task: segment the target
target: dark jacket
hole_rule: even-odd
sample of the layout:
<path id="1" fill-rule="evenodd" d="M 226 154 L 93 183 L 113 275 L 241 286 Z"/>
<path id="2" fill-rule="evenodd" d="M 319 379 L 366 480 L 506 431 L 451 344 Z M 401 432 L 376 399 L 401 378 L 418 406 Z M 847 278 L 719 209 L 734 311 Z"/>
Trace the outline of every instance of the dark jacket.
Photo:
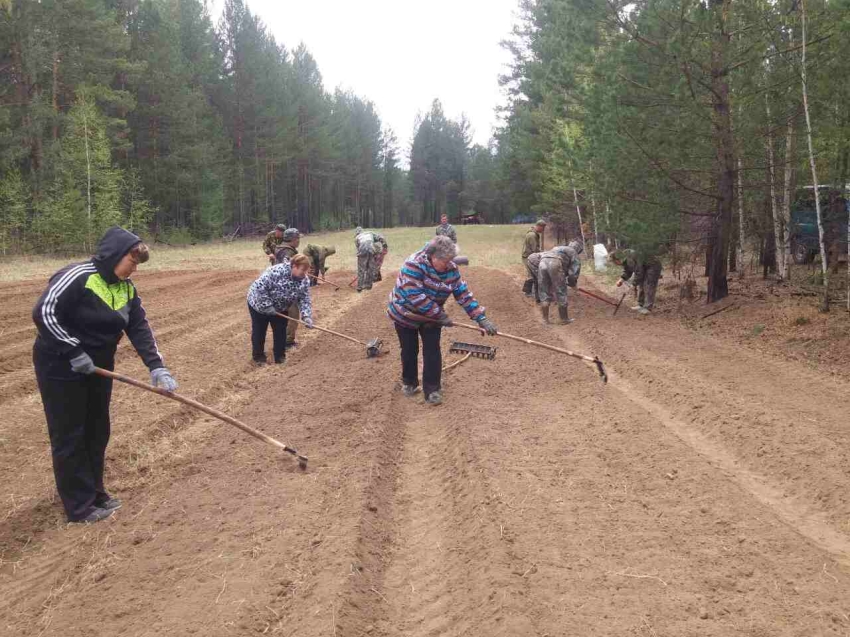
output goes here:
<path id="1" fill-rule="evenodd" d="M 294 256 L 298 254 L 298 249 L 289 243 L 287 242 L 282 242 L 277 248 L 275 252 L 275 258 L 276 264 L 281 264 L 286 259 L 291 260 Z"/>
<path id="2" fill-rule="evenodd" d="M 108 230 L 100 241 L 96 255 L 92 260 L 64 267 L 51 277 L 48 286 L 34 307 L 32 316 L 38 331 L 36 343 L 39 348 L 59 356 L 73 358 L 83 353 L 113 354 L 125 331 L 140 356 L 150 371 L 164 366 L 138 294 L 131 280 L 120 281 L 114 272 L 115 265 L 140 241 L 139 237 L 121 228 L 113 227 Z"/>

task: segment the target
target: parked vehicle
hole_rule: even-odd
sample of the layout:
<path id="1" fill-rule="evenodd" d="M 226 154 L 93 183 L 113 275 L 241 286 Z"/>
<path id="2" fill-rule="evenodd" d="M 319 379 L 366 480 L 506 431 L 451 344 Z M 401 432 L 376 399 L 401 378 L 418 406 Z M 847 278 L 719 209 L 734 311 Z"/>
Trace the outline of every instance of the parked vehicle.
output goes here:
<path id="1" fill-rule="evenodd" d="M 526 214 L 517 214 L 512 218 L 511 223 L 514 224 L 521 224 L 534 223 L 538 217 L 534 215 Z"/>
<path id="2" fill-rule="evenodd" d="M 792 206 L 790 236 L 792 258 L 796 264 L 810 263 L 819 252 L 819 235 L 816 210 L 812 187 L 798 190 L 797 199 Z M 847 254 L 847 245 L 848 219 L 850 219 L 850 199 L 839 190 L 821 185 L 818 189 L 824 222 L 825 240 L 828 253 Z"/>
<path id="3" fill-rule="evenodd" d="M 461 224 L 464 225 L 476 224 L 480 224 L 484 223 L 483 216 L 479 213 L 471 213 L 467 214 L 461 214 Z"/>

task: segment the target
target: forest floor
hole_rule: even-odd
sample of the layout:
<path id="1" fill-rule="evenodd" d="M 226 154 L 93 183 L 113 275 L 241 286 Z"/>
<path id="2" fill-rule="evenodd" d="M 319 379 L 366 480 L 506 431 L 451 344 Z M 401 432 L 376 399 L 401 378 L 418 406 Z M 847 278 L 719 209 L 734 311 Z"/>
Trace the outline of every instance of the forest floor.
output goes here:
<path id="1" fill-rule="evenodd" d="M 495 361 L 472 359 L 444 374 L 446 402 L 438 408 L 401 396 L 398 345 L 384 310 L 393 279 L 389 272 L 373 291 L 359 295 L 346 286 L 352 272 L 334 270 L 331 277 L 343 290 L 322 286 L 314 292 L 317 322 L 361 338 L 382 337 L 387 354 L 366 360 L 362 348 L 314 331 L 298 335 L 302 343 L 283 368 L 251 366 L 244 292 L 263 264 L 261 255 L 240 270 L 143 272 L 135 277 L 162 349 L 185 394 L 226 411 L 309 455 L 309 469 L 302 473 L 290 458 L 230 427 L 150 394 L 118 385 L 113 400 L 113 438 L 108 451 L 107 485 L 125 504 L 109 521 L 89 526 L 67 526 L 55 496 L 44 422 L 29 359 L 34 330 L 28 315 L 44 281 L 0 283 L 0 634 L 19 636 L 289 635 L 308 636 L 611 636 L 850 635 L 850 382 L 847 314 L 817 315 L 813 301 L 752 279 L 733 284 L 733 296 L 719 306 L 680 303 L 674 277 L 665 278 L 657 312 L 644 318 L 624 307 L 612 318 L 612 308 L 584 296 L 574 297 L 570 326 L 543 326 L 534 307 L 521 293 L 518 266 L 484 267 L 473 249 L 468 284 L 501 330 L 600 356 L 611 375 L 607 385 L 583 362 L 503 339 L 483 339 L 458 330 L 443 331 L 444 358 L 453 339 L 498 345 Z M 122 343 L 118 370 L 146 379 L 138 358 Z M 611 276 L 586 274 L 581 286 L 615 296 Z M 736 305 L 709 318 L 700 318 L 728 303 Z M 450 314 L 463 320 L 450 300 Z"/>

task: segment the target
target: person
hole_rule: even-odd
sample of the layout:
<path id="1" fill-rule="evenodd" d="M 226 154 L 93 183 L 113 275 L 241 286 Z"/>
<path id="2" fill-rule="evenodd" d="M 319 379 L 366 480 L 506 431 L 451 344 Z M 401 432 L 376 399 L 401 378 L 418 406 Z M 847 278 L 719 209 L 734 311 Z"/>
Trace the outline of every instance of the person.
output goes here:
<path id="1" fill-rule="evenodd" d="M 275 253 L 275 263 L 279 264 L 288 259 L 291 259 L 298 254 L 298 248 L 300 244 L 300 231 L 296 228 L 288 228 L 283 232 L 282 239 Z M 288 321 L 287 326 L 287 331 L 286 348 L 289 349 L 297 347 L 296 335 L 299 324 L 295 321 Z M 287 313 L 290 318 L 298 318 L 298 308 L 292 303 Z"/>
<path id="2" fill-rule="evenodd" d="M 543 235 L 545 231 L 546 223 L 543 219 L 538 219 L 534 226 L 526 233 L 523 244 L 522 259 L 523 265 L 527 268 L 527 259 L 532 254 L 542 252 L 543 246 Z M 527 278 L 523 285 L 523 291 L 526 296 L 532 296 L 532 291 L 535 279 Z"/>
<path id="3" fill-rule="evenodd" d="M 375 272 L 376 242 L 375 233 L 363 231 L 363 228 L 358 226 L 355 230 L 355 245 L 357 253 L 357 292 L 364 290 L 371 290 L 373 284 Z"/>
<path id="4" fill-rule="evenodd" d="M 96 367 L 114 371 L 116 350 L 124 332 L 149 370 L 152 385 L 170 392 L 177 389 L 177 383 L 164 364 L 139 295 L 130 278 L 139 265 L 149 260 L 149 250 L 137 235 L 118 227 L 112 227 L 100 239 L 96 254 L 91 260 L 66 266 L 54 274 L 33 309 L 32 317 L 37 329 L 33 352 L 34 370 L 47 422 L 56 486 L 68 521 L 89 523 L 108 518 L 121 506 L 120 501 L 109 494 L 104 487 L 105 452 L 110 436 L 110 407 L 113 380 L 96 374 Z"/>
<path id="5" fill-rule="evenodd" d="M 286 342 L 287 310 L 295 304 L 300 311 L 300 318 L 308 328 L 312 328 L 313 324 L 309 280 L 306 274 L 309 267 L 309 259 L 304 255 L 296 255 L 291 259 L 286 259 L 281 263 L 267 268 L 250 286 L 247 297 L 248 308 L 251 319 L 252 358 L 255 364 L 261 365 L 266 363 L 265 342 L 268 328 L 271 324 L 273 336 L 273 359 L 275 364 L 285 364 Z"/>
<path id="6" fill-rule="evenodd" d="M 443 307 L 450 294 L 487 335 L 497 334 L 497 327 L 485 316 L 485 309 L 476 301 L 453 260 L 457 253 L 456 245 L 446 236 L 435 236 L 425 247 L 408 258 L 401 269 L 390 297 L 387 313 L 394 324 L 401 347 L 402 375 L 402 388 L 405 396 L 414 396 L 419 390 L 418 360 L 419 342 L 421 338 L 424 363 L 422 389 L 427 403 L 437 405 L 442 402 L 441 376 L 442 359 L 440 346 L 441 329 L 453 325 Z"/>
<path id="7" fill-rule="evenodd" d="M 642 255 L 631 249 L 624 249 L 613 252 L 610 258 L 615 265 L 623 267 L 623 271 L 616 287 L 620 287 L 634 276 L 633 284 L 638 290 L 638 305 L 630 308 L 644 315 L 649 314 L 654 306 L 658 283 L 661 277 L 662 264 L 659 258 L 653 254 Z"/>
<path id="8" fill-rule="evenodd" d="M 557 302 L 560 321 L 562 325 L 570 324 L 575 320 L 568 317 L 568 306 L 567 287 L 577 287 L 581 266 L 579 255 L 583 252 L 583 242 L 575 240 L 564 246 L 557 246 L 551 250 L 540 253 L 538 258 L 532 259 L 535 255 L 530 255 L 528 262 L 533 268 L 536 263 L 537 275 L 537 293 L 541 307 L 541 314 L 544 322 L 549 323 L 549 310 L 552 299 Z"/>
<path id="9" fill-rule="evenodd" d="M 373 282 L 378 282 L 382 281 L 381 267 L 388 252 L 388 244 L 384 236 L 379 233 L 374 233 L 375 241 L 373 245 L 374 256 L 373 261 Z"/>
<path id="10" fill-rule="evenodd" d="M 279 246 L 283 241 L 283 235 L 286 229 L 286 226 L 282 224 L 278 224 L 272 231 L 267 234 L 263 242 L 262 247 L 269 260 L 271 266 L 275 263 L 275 255 Z"/>
<path id="11" fill-rule="evenodd" d="M 442 214 L 440 220 L 440 225 L 438 225 L 435 232 L 436 236 L 447 236 L 451 239 L 453 243 L 457 244 L 457 234 L 455 228 L 448 222 L 448 218 L 446 214 Z"/>
<path id="12" fill-rule="evenodd" d="M 310 285 L 313 286 L 317 285 L 320 277 L 323 278 L 329 269 L 325 264 L 328 257 L 336 253 L 335 246 L 326 246 L 307 244 L 304 254 L 310 259 Z"/>
<path id="13" fill-rule="evenodd" d="M 285 259 L 290 259 L 298 253 L 298 248 L 300 244 L 300 231 L 296 228 L 286 228 L 281 237 L 281 241 L 278 245 L 275 251 L 275 264 L 280 264 Z"/>

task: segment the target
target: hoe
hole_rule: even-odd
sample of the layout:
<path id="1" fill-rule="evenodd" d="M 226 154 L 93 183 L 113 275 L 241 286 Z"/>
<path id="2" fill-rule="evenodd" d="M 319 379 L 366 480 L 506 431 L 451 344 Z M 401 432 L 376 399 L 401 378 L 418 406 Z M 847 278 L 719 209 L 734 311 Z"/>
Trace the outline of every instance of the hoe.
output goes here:
<path id="1" fill-rule="evenodd" d="M 612 315 L 615 317 L 626 295 L 625 292 L 621 297 L 619 302 L 614 302 L 596 294 L 582 288 L 577 288 L 579 292 L 610 305 L 616 307 Z"/>
<path id="2" fill-rule="evenodd" d="M 525 338 L 501 332 L 496 332 L 496 335 L 513 340 L 553 351 L 594 364 L 603 382 L 607 384 L 608 378 L 601 360 L 597 357 L 592 357 L 580 354 L 540 342 Z M 480 332 L 481 328 L 471 325 L 455 323 L 452 326 Z"/>
<path id="3" fill-rule="evenodd" d="M 222 412 L 180 395 L 142 382 L 127 376 L 100 368 L 95 368 L 95 373 L 106 378 L 110 378 L 165 397 L 192 407 L 240 429 L 254 437 L 280 449 L 290 454 L 296 458 L 300 469 L 306 470 L 308 458 L 299 454 L 297 450 L 233 418 Z"/>
<path id="4" fill-rule="evenodd" d="M 373 358 L 378 357 L 384 344 L 380 338 L 374 338 L 367 342 L 364 342 L 349 336 L 329 329 L 314 325 L 313 329 L 328 333 L 366 347 L 367 358 Z M 277 313 L 277 316 L 305 325 L 303 321 Z"/>

